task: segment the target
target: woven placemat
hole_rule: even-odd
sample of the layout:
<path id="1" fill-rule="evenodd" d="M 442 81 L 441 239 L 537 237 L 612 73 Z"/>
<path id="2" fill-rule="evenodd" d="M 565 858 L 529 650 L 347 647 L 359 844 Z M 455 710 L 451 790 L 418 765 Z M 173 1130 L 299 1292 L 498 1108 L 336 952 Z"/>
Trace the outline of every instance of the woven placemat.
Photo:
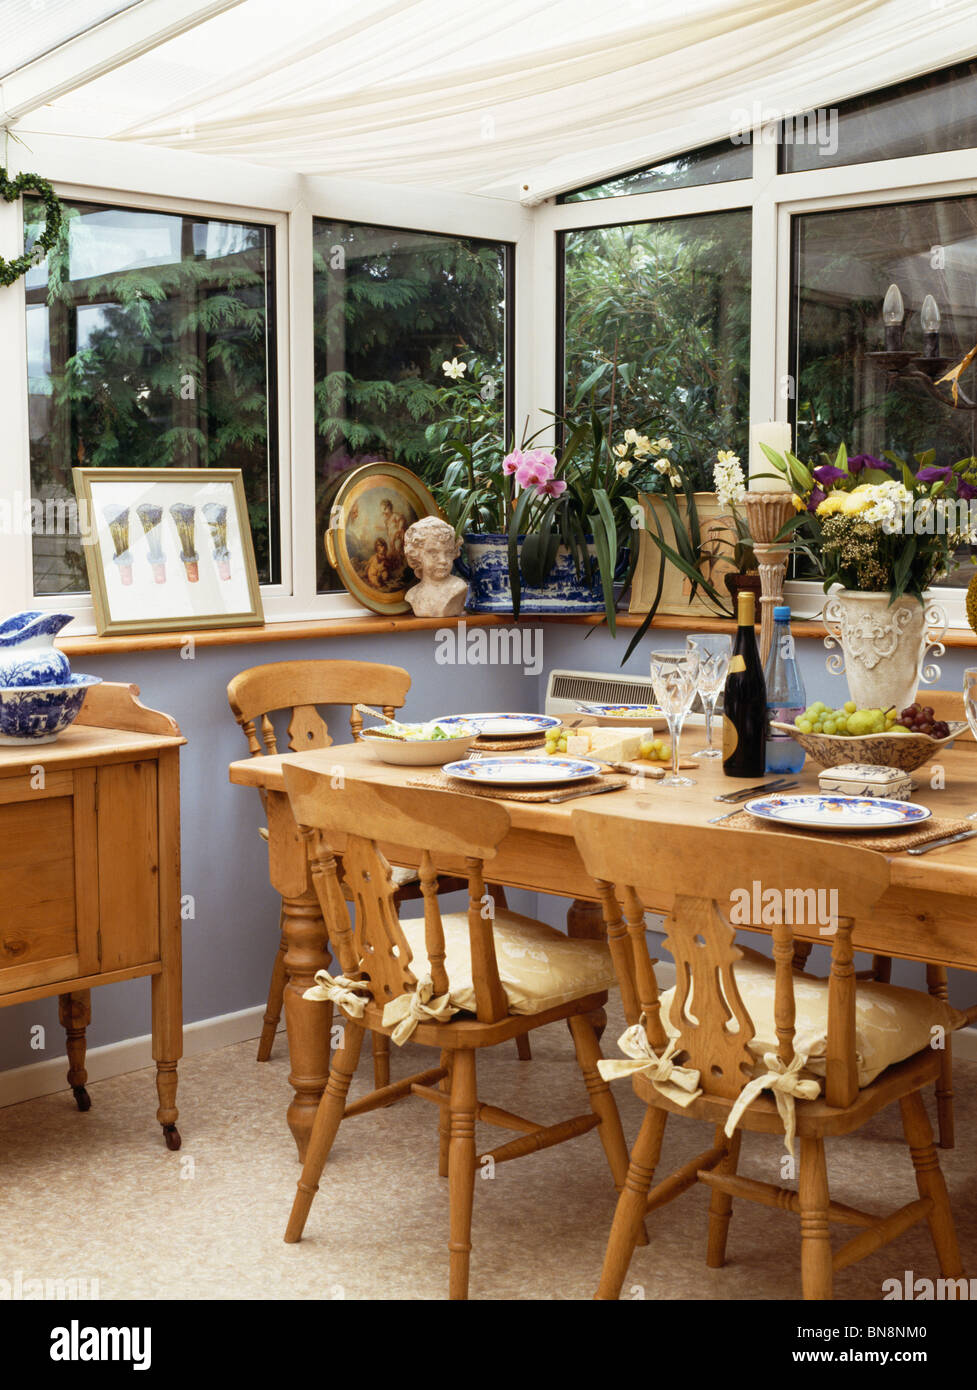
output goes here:
<path id="1" fill-rule="evenodd" d="M 891 833 L 875 832 L 869 834 L 809 832 L 805 830 L 762 820 L 744 810 L 720 823 L 727 828 L 748 829 L 792 835 L 822 842 L 829 842 L 873 849 L 883 853 L 904 851 L 928 842 L 975 828 L 974 823 L 967 820 L 932 817 L 917 830 Z"/>
<path id="2" fill-rule="evenodd" d="M 495 738 L 480 736 L 470 746 L 478 751 L 499 752 L 518 751 L 542 748 L 545 744 L 545 734 L 537 734 L 530 737 L 522 738 L 505 737 L 501 738 Z"/>
<path id="3" fill-rule="evenodd" d="M 450 777 L 443 773 L 435 773 L 406 780 L 408 786 L 451 791 L 478 797 L 526 802 L 545 802 L 565 792 L 586 790 L 599 785 L 615 790 L 628 786 L 630 779 L 624 776 L 606 776 L 583 779 L 570 785 L 553 784 L 545 788 L 526 791 L 517 791 L 510 788 L 481 786 Z"/>

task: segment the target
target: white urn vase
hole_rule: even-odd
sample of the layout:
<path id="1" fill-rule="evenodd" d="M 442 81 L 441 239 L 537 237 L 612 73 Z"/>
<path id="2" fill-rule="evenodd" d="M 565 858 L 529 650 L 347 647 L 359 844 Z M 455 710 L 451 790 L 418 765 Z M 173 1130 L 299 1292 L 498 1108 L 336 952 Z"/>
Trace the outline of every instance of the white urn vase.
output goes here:
<path id="1" fill-rule="evenodd" d="M 829 635 L 824 639 L 826 648 L 841 647 L 827 659 L 827 669 L 834 674 L 845 672 L 851 698 L 861 708 L 903 708 L 914 702 L 920 681 L 931 683 L 939 677 L 940 667 L 927 661 L 927 649 L 932 645 L 932 657 L 941 657 L 946 649 L 940 640 L 946 631 L 947 619 L 944 609 L 933 603 L 924 604 L 906 594 L 890 604 L 890 592 L 840 589 L 826 602 L 823 617 Z"/>

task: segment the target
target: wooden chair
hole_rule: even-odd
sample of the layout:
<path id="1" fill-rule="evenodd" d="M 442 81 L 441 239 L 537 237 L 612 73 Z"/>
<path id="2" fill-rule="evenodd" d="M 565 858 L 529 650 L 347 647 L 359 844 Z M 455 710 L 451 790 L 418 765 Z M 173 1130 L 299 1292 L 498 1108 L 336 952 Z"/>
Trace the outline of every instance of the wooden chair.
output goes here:
<path id="1" fill-rule="evenodd" d="M 645 1216 L 701 1181 L 712 1189 L 706 1264 L 722 1267 L 734 1196 L 800 1215 L 802 1284 L 805 1299 L 830 1299 L 834 1273 L 873 1252 L 922 1219 L 929 1223 L 944 1278 L 959 1277 L 961 1265 L 948 1199 L 920 1091 L 940 1076 L 940 1052 L 928 1046 L 888 1067 L 860 1090 L 856 1049 L 856 988 L 852 941 L 853 919 L 871 910 L 889 884 L 889 862 L 872 850 L 826 844 L 810 868 L 794 837 L 727 829 L 718 854 L 716 832 L 707 827 L 655 826 L 654 857 L 647 853 L 647 827 L 634 819 L 595 807 L 573 811 L 574 834 L 586 867 L 600 887 L 609 932 L 619 942 L 617 958 L 630 1024 L 643 1015 L 646 1045 L 655 1053 L 644 1070 L 635 1072 L 632 1084 L 647 1107 L 614 1219 L 597 1298 L 617 1299 Z M 794 1078 L 778 1079 L 795 1062 L 795 989 L 802 981 L 822 987 L 827 1017 L 823 1097 L 802 1099 L 781 1096 L 781 1104 L 793 1108 L 800 1145 L 799 1191 L 736 1176 L 741 1130 L 783 1134 L 785 1126 L 773 1097 L 766 1089 L 747 1105 L 736 1129 L 731 1112 L 758 1063 L 746 1044 L 757 1035 L 754 1019 L 763 1005 L 762 990 L 742 994 L 732 965 L 743 960 L 729 916 L 733 893 L 755 884 L 794 895 L 823 887 L 826 866 L 842 912 L 833 937 L 830 979 L 816 982 L 795 972 L 793 926 L 773 925 L 774 976 L 773 1011 L 778 1045 L 759 1068 L 778 1092 L 797 1086 Z M 875 1216 L 829 1200 L 824 1140 L 853 1132 L 878 1111 L 898 1100 L 920 1197 L 887 1217 Z M 713 1145 L 651 1189 L 666 1121 L 671 1112 L 716 1124 Z M 669 1046 L 644 927 L 644 907 L 668 907 L 666 946 L 676 961 L 677 981 L 668 1016 L 678 1038 Z M 668 1064 L 679 1066 L 696 1097 L 683 1108 L 668 1087 Z M 833 1253 L 829 1237 L 829 1222 L 857 1228 L 857 1234 Z M 926 1014 L 946 1007 L 920 995 Z M 929 1039 L 929 1024 L 923 1019 L 919 1036 Z"/>
<path id="2" fill-rule="evenodd" d="M 606 1002 L 606 987 L 614 972 L 603 943 L 572 941 L 553 929 L 504 910 L 488 911 L 482 868 L 509 829 L 509 815 L 501 805 L 452 793 L 348 781 L 343 789 L 332 788 L 325 774 L 289 765 L 284 775 L 293 811 L 309 842 L 313 879 L 344 976 L 344 1042 L 336 1054 L 316 1118 L 285 1238 L 290 1243 L 300 1241 L 325 1161 L 341 1122 L 413 1094 L 439 1106 L 439 1173 L 450 1180 L 450 1298 L 467 1298 L 475 1174 L 488 1156 L 497 1164 L 544 1149 L 597 1128 L 618 1190 L 627 1172 L 627 1152 L 616 1104 L 596 1068 L 601 1050 L 588 1014 Z M 558 1020 L 568 1020 L 591 1111 L 546 1127 L 477 1099 L 476 1052 Z M 365 1033 L 402 1039 L 387 1009 L 419 1015 L 410 1040 L 437 1051 L 437 1064 L 347 1104 L 346 1099 Z M 376 848 L 376 840 L 419 849 L 425 908 L 423 923 L 399 922 L 388 865 Z M 518 988 L 539 1011 L 514 1012 L 507 994 L 519 979 L 518 951 L 508 952 L 527 923 L 543 950 L 569 964 L 573 978 L 559 977 L 560 1002 L 543 1007 L 556 982 L 541 983 L 538 953 Z M 440 914 L 430 845 L 464 860 L 468 873 L 468 914 Z M 476 1154 L 475 1120 L 516 1132 L 516 1136 L 486 1156 Z M 343 869 L 355 903 L 355 927 L 351 927 L 331 844 L 344 835 Z M 466 1006 L 440 1022 L 417 1005 L 425 999 L 443 1015 L 444 996 Z M 497 943 L 508 972 L 504 989 L 497 956 Z M 412 969 L 423 951 L 429 964 Z"/>
<path id="3" fill-rule="evenodd" d="M 396 666 L 345 660 L 309 660 L 271 663 L 243 670 L 226 687 L 231 710 L 246 736 L 251 756 L 272 755 L 279 751 L 271 714 L 288 709 L 292 713 L 287 727 L 288 751 L 295 751 L 330 747 L 334 742 L 317 706 L 349 705 L 349 722 L 353 741 L 359 740 L 364 720 L 354 707 L 358 702 L 378 706 L 390 717 L 403 705 L 411 682 L 407 671 Z M 286 944 L 279 918 L 279 947 L 274 961 L 257 1057 L 260 1063 L 270 1058 L 281 1015 L 286 978 L 285 965 Z M 416 870 L 394 868 L 398 901 L 420 898 L 421 892 Z M 378 1086 L 389 1081 L 389 1045 L 385 1038 L 377 1038 L 374 1059 Z M 468 886 L 463 878 L 443 877 L 439 882 L 440 892 L 458 891 Z"/>

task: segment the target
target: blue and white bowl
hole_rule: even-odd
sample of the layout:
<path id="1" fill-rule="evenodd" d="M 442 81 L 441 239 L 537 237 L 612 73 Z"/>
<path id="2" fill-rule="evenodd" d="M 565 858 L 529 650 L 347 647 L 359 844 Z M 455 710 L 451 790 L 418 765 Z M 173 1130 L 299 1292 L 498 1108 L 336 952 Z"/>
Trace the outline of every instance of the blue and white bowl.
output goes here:
<path id="1" fill-rule="evenodd" d="M 74 674 L 63 684 L 5 687 L 0 688 L 0 746 L 52 743 L 77 717 L 90 687 L 102 681 L 94 675 Z"/>

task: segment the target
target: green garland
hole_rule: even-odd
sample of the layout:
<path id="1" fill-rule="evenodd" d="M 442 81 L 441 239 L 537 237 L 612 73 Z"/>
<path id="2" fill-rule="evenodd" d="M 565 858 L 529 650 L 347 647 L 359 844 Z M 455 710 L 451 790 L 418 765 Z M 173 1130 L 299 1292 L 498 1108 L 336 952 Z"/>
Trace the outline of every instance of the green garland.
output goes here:
<path id="1" fill-rule="evenodd" d="M 8 177 L 6 169 L 0 167 L 0 196 L 7 202 L 13 202 L 24 194 L 30 192 L 36 193 L 45 204 L 45 226 L 31 250 L 10 261 L 0 258 L 0 286 L 10 286 L 34 264 L 39 264 L 45 255 L 56 243 L 63 219 L 63 207 L 51 184 L 46 180 L 34 174 L 22 173 L 12 179 Z"/>

